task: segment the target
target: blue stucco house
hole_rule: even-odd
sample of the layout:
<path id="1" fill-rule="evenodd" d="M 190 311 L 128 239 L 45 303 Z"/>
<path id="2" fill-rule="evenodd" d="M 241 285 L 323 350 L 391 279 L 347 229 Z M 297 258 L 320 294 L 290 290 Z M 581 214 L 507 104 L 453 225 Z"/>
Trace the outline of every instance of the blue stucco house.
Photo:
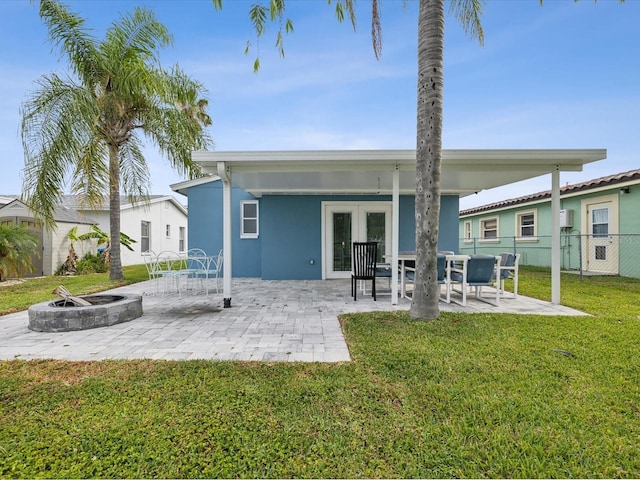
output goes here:
<path id="1" fill-rule="evenodd" d="M 193 158 L 208 176 L 172 185 L 173 190 L 188 197 L 188 246 L 215 253 L 224 248 L 225 257 L 224 274 L 225 298 L 230 298 L 231 277 L 255 277 L 272 280 L 315 280 L 350 277 L 351 267 L 351 242 L 378 240 L 380 253 L 393 268 L 399 251 L 415 250 L 415 150 L 332 150 L 328 151 L 305 151 L 193 152 Z M 459 198 L 483 190 L 552 172 L 581 169 L 583 164 L 605 158 L 605 150 L 443 150 L 441 184 L 441 209 L 438 244 L 441 250 L 458 251 Z M 397 302 L 397 287 L 392 284 L 392 302 Z"/>

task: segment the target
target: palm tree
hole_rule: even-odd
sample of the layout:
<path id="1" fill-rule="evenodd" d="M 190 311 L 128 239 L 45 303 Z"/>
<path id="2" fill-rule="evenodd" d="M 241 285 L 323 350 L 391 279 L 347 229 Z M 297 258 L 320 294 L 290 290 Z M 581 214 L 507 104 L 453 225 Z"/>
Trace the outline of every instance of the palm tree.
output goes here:
<path id="1" fill-rule="evenodd" d="M 418 27 L 418 80 L 416 170 L 416 278 L 410 313 L 411 318 L 425 320 L 436 319 L 439 315 L 437 273 L 437 246 L 440 209 L 440 180 L 442 143 L 443 79 L 445 0 L 420 0 Z M 451 11 L 460 22 L 467 33 L 483 42 L 483 34 L 480 19 L 485 0 L 450 0 Z M 249 17 L 259 38 L 264 32 L 266 21 L 282 23 L 285 10 L 285 0 L 269 0 L 269 8 L 259 4 L 252 6 Z M 379 57 L 381 50 L 380 21 L 377 0 L 372 0 L 372 42 L 375 55 Z M 343 20 L 345 9 L 355 28 L 354 0 L 337 0 L 335 4 L 337 20 Z M 217 9 L 222 8 L 222 0 L 212 0 Z M 282 46 L 281 30 L 279 30 L 276 45 Z M 292 30 L 291 20 L 285 22 L 287 32 Z M 254 68 L 259 68 L 259 60 L 255 60 Z"/>
<path id="2" fill-rule="evenodd" d="M 0 281 L 11 275 L 19 276 L 21 271 L 33 271 L 32 256 L 38 255 L 38 243 L 36 235 L 22 226 L 14 224 L 8 225 L 0 225 Z"/>
<path id="3" fill-rule="evenodd" d="M 167 71 L 160 66 L 158 51 L 173 41 L 165 26 L 158 22 L 151 11 L 139 8 L 123 17 L 108 29 L 104 40 L 99 41 L 91 36 L 82 19 L 54 0 L 40 0 L 40 15 L 48 29 L 50 40 L 66 56 L 74 78 L 52 74 L 41 77 L 37 82 L 38 88 L 22 106 L 22 136 L 25 154 L 23 195 L 33 211 L 39 212 L 46 228 L 55 228 L 53 213 L 66 181 L 87 207 L 97 207 L 108 195 L 110 208 L 111 263 L 110 279 L 123 279 L 120 250 L 120 190 L 130 197 L 148 197 L 149 179 L 148 166 L 142 153 L 142 137 L 155 145 L 179 173 L 195 179 L 200 169 L 191 161 L 191 150 L 204 149 L 212 143 L 205 129 L 212 122 L 206 111 L 207 103 L 204 86 L 190 78 L 176 66 Z"/>
<path id="4" fill-rule="evenodd" d="M 437 250 L 440 210 L 440 188 L 444 81 L 443 70 L 444 48 L 445 0 L 421 0 L 419 11 L 418 44 L 418 80 L 417 123 L 415 212 L 416 220 L 416 276 L 410 314 L 412 319 L 434 319 L 438 317 Z M 483 4 L 482 0 L 451 0 L 451 8 L 465 30 L 483 42 L 483 33 L 480 20 Z"/>

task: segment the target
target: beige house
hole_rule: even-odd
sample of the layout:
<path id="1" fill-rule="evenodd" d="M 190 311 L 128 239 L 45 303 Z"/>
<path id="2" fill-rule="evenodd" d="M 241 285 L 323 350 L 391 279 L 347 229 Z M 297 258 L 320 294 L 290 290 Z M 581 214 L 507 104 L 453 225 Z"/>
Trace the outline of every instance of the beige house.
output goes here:
<path id="1" fill-rule="evenodd" d="M 17 199 L 13 199 L 0 207 L 0 224 L 13 224 L 22 225 L 36 234 L 40 246 L 41 256 L 33 258 L 34 272 L 24 272 L 23 276 L 28 277 L 52 275 L 67 258 L 70 242 L 67 235 L 73 227 L 77 227 L 79 235 L 89 231 L 94 221 L 71 210 L 64 207 L 58 208 L 53 215 L 58 227 L 53 231 L 43 229 L 41 223 L 36 220 L 33 213 L 24 203 Z M 75 242 L 74 249 L 80 258 L 90 251 L 96 251 L 96 241 L 91 241 Z"/>

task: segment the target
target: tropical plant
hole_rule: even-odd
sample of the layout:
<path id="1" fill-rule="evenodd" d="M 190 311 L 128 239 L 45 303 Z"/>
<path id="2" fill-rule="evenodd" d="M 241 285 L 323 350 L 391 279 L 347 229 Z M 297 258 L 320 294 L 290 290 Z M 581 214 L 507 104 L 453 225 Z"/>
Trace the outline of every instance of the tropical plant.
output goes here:
<path id="1" fill-rule="evenodd" d="M 20 276 L 22 271 L 33 271 L 32 256 L 39 256 L 38 247 L 38 241 L 36 235 L 22 226 L 14 224 L 0 225 L 0 281 L 11 275 Z"/>
<path id="2" fill-rule="evenodd" d="M 67 59 L 74 78 L 53 74 L 42 76 L 37 82 L 37 89 L 22 106 L 22 139 L 25 152 L 24 197 L 31 209 L 38 212 L 47 229 L 55 228 L 53 212 L 68 177 L 71 190 L 87 207 L 98 207 L 109 197 L 111 250 L 110 278 L 115 281 L 123 278 L 120 250 L 120 190 L 130 197 L 148 197 L 149 169 L 142 152 L 141 135 L 156 146 L 178 172 L 192 179 L 199 174 L 199 168 L 191 159 L 191 150 L 207 148 L 212 141 L 205 128 L 211 124 L 204 87 L 174 65 L 169 71 L 160 66 L 158 49 L 172 44 L 172 38 L 165 26 L 158 22 L 151 11 L 141 8 L 124 16 L 107 30 L 105 40 L 99 41 L 91 36 L 82 19 L 54 0 L 40 0 L 39 12 L 48 30 L 50 40 Z"/>
<path id="3" fill-rule="evenodd" d="M 75 226 L 67 233 L 66 237 L 69 241 L 69 248 L 68 255 L 64 263 L 59 267 L 55 273 L 55 275 L 66 275 L 73 274 L 77 272 L 77 265 L 78 257 L 75 251 L 74 242 L 79 241 L 80 239 L 77 233 L 78 228 L 79 227 Z"/>
<path id="4" fill-rule="evenodd" d="M 96 225 L 92 225 L 92 230 L 77 237 L 80 240 L 93 239 L 97 239 L 97 245 L 99 246 L 104 245 L 103 255 L 105 264 L 109 265 L 111 261 L 111 238 L 110 234 L 102 230 Z M 131 245 L 138 242 L 124 233 L 120 231 L 120 244 L 130 251 L 134 251 Z"/>
<path id="5" fill-rule="evenodd" d="M 96 254 L 88 252 L 78 261 L 77 266 L 77 273 L 81 275 L 96 273 L 103 273 L 107 271 L 109 267 L 106 261 L 106 256 L 103 254 Z"/>
<path id="6" fill-rule="evenodd" d="M 442 139 L 443 81 L 445 0 L 420 0 L 418 27 L 418 69 L 416 175 L 415 213 L 416 217 L 416 280 L 410 313 L 413 319 L 434 319 L 438 317 L 437 246 L 440 209 L 440 182 Z M 451 10 L 467 33 L 483 42 L 483 32 L 480 19 L 485 0 L 450 0 Z M 282 25 L 285 9 L 285 0 L 269 0 L 269 7 L 259 3 L 253 5 L 248 13 L 258 38 L 264 34 L 267 22 L 276 22 Z M 382 48 L 380 31 L 381 27 L 377 0 L 372 0 L 372 42 L 375 55 L 379 57 Z M 343 21 L 346 11 L 355 29 L 355 0 L 336 0 L 335 5 L 337 20 Z M 276 45 L 283 56 L 282 27 L 277 32 Z M 286 32 L 293 31 L 293 24 L 288 18 L 285 23 Z M 212 0 L 216 9 L 222 9 L 222 0 Z M 259 58 L 254 63 L 254 70 L 259 68 Z"/>

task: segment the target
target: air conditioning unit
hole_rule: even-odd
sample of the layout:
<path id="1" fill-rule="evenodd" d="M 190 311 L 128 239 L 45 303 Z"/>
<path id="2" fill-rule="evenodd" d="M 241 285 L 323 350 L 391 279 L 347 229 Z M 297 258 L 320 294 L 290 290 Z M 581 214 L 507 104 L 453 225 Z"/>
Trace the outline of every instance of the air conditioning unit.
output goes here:
<path id="1" fill-rule="evenodd" d="M 569 228 L 573 227 L 573 216 L 574 210 L 572 209 L 564 209 L 560 210 L 560 218 L 559 222 L 561 228 Z"/>

